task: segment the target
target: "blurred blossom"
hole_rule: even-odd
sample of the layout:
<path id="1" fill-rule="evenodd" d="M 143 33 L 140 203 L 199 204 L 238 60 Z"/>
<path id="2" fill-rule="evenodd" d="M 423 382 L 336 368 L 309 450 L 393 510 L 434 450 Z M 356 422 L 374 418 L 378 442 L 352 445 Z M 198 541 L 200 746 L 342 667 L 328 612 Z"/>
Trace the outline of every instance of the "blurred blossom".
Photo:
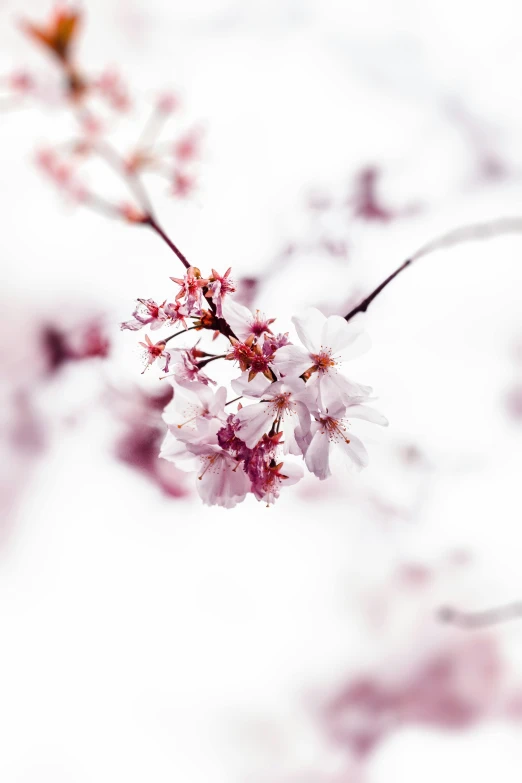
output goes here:
<path id="1" fill-rule="evenodd" d="M 391 734 L 413 725 L 453 731 L 469 728 L 482 721 L 501 718 L 519 719 L 512 705 L 520 696 L 520 686 L 508 662 L 498 633 L 494 630 L 471 631 L 446 626 L 437 619 L 436 601 L 469 562 L 464 553 L 456 553 L 434 567 L 413 563 L 402 566 L 381 590 L 374 593 L 368 608 L 376 602 L 382 604 L 373 639 L 379 651 L 372 664 L 352 673 L 327 702 L 323 713 L 324 729 L 335 745 L 343 748 L 357 758 L 365 759 Z M 369 618 L 376 615 L 372 608 Z M 402 634 L 396 637 L 399 626 Z"/>
<path id="2" fill-rule="evenodd" d="M 109 391 L 109 405 L 120 424 L 118 437 L 115 448 L 115 453 L 118 459 L 136 469 L 159 487 L 165 494 L 174 498 L 180 498 L 188 495 L 186 475 L 168 462 L 159 458 L 160 447 L 165 434 L 165 424 L 162 418 L 163 410 L 173 397 L 173 387 L 166 383 L 155 393 L 148 393 L 138 387 L 126 390 L 113 388 Z"/>

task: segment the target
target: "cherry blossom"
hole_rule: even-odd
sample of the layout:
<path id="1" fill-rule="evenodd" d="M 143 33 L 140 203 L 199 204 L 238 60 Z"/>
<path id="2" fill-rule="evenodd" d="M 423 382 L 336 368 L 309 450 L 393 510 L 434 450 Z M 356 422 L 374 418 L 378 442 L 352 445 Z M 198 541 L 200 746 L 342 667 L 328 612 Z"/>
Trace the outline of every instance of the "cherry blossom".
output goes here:
<path id="1" fill-rule="evenodd" d="M 304 476 L 304 471 L 301 465 L 289 462 L 277 462 L 278 450 L 283 433 L 279 432 L 271 436 L 264 435 L 256 446 L 245 458 L 245 470 L 252 482 L 251 490 L 257 499 L 266 502 L 269 506 L 278 498 L 283 485 L 290 486 L 300 480 Z"/>
<path id="2" fill-rule="evenodd" d="M 364 400 L 353 398 L 348 406 L 341 403 L 334 404 L 326 411 L 316 412 L 308 435 L 305 430 L 298 434 L 298 438 L 305 454 L 305 462 L 308 469 L 321 480 L 328 478 L 331 474 L 330 464 L 333 450 L 337 451 L 343 459 L 343 466 L 357 471 L 368 465 L 368 455 L 365 447 L 361 440 L 350 431 L 350 419 L 355 418 L 361 419 L 384 426 L 388 423 L 385 417 L 369 406 L 360 403 Z"/>
<path id="3" fill-rule="evenodd" d="M 201 279 L 201 274 L 197 268 L 193 267 L 189 267 L 186 275 L 182 278 L 177 278 L 171 277 L 170 279 L 181 287 L 176 297 L 176 300 L 184 300 L 187 310 L 191 313 L 198 313 L 201 311 L 202 295 L 202 289 L 208 284 L 208 280 Z"/>
<path id="4" fill-rule="evenodd" d="M 346 404 L 353 396 L 360 397 L 367 396 L 371 391 L 370 387 L 360 385 L 350 380 L 339 371 L 346 360 L 358 356 L 368 348 L 368 338 L 356 325 L 347 323 L 341 316 L 334 315 L 327 318 L 316 308 L 309 308 L 303 317 L 295 316 L 292 320 L 304 348 L 294 345 L 283 346 L 277 352 L 273 361 L 275 371 L 292 378 L 306 374 L 307 382 L 316 394 L 318 405 L 326 409 L 330 402 L 341 399 Z"/>
<path id="5" fill-rule="evenodd" d="M 236 290 L 235 284 L 229 277 L 232 268 L 229 268 L 222 277 L 216 270 L 212 269 L 212 275 L 208 287 L 207 297 L 212 299 L 215 306 L 218 317 L 223 318 L 223 311 L 222 307 L 225 296 L 232 293 Z"/>
<path id="6" fill-rule="evenodd" d="M 165 310 L 166 300 L 160 306 L 153 299 L 137 299 L 137 306 L 133 312 L 133 318 L 121 324 L 121 329 L 135 331 L 139 330 L 148 324 L 152 331 L 158 329 L 171 319 Z"/>
<path id="7" fill-rule="evenodd" d="M 228 452 L 220 448 L 218 444 L 206 443 L 192 444 L 188 447 L 192 453 L 199 458 L 200 466 L 198 474 L 197 490 L 204 504 L 221 506 L 227 508 L 232 508 L 244 500 L 250 488 L 250 484 L 246 475 L 239 467 L 239 462 Z"/>
<path id="8" fill-rule="evenodd" d="M 214 270 L 206 277 L 191 266 L 184 277 L 174 279 L 181 287 L 174 303 L 157 305 L 153 300 L 139 300 L 134 322 L 124 324 L 123 328 L 137 329 L 145 323 L 157 329 L 177 318 L 186 324 L 191 317 L 193 325 L 154 344 L 147 335 L 145 344 L 148 365 L 159 359 L 172 364 L 172 375 L 168 376 L 174 389 L 174 397 L 165 409 L 163 417 L 168 429 L 159 455 L 180 469 L 196 472 L 198 491 L 204 502 L 231 507 L 250 494 L 270 506 L 279 497 L 281 490 L 299 480 L 306 469 L 320 479 L 328 478 L 336 452 L 344 461 L 343 470 L 364 468 L 368 461 L 367 449 L 351 429 L 351 420 L 360 419 L 383 425 L 387 420 L 368 405 L 370 389 L 348 380 L 339 371 L 343 360 L 366 347 L 360 329 L 337 316 L 326 317 L 312 307 L 304 317 L 292 319 L 304 348 L 290 343 L 287 334 L 273 334 L 271 327 L 275 319 L 267 319 L 258 311 L 254 314 L 234 300 L 229 269 L 222 277 Z M 200 346 L 203 336 L 191 347 L 166 346 L 167 342 L 192 329 L 229 342 L 223 353 L 209 353 Z M 237 397 L 227 402 L 229 395 L 225 386 L 212 390 L 216 382 L 206 370 L 207 364 L 223 358 L 237 365 L 240 375 L 230 381 L 230 387 Z M 213 309 L 202 310 L 203 299 L 212 299 Z M 237 412 L 227 412 L 225 405 L 238 402 Z"/>
<path id="9" fill-rule="evenodd" d="M 227 299 L 223 306 L 224 317 L 230 325 L 238 339 L 244 342 L 251 340 L 259 340 L 263 335 L 272 334 L 270 327 L 275 320 L 274 318 L 268 319 L 257 309 L 254 316 L 250 310 L 232 299 Z"/>
<path id="10" fill-rule="evenodd" d="M 216 382 L 201 370 L 200 364 L 201 358 L 205 356 L 205 353 L 199 350 L 195 346 L 188 349 L 175 349 L 178 356 L 173 368 L 175 377 L 177 381 L 198 381 L 206 385 L 211 384 L 216 384 Z"/>
<path id="11" fill-rule="evenodd" d="M 189 381 L 179 380 L 174 385 L 174 395 L 171 401 L 164 410 L 163 417 L 170 429 L 176 428 L 179 432 L 182 428 L 189 429 L 191 433 L 196 431 L 198 425 L 203 420 L 207 422 L 213 419 L 225 421 L 224 408 L 227 393 L 225 387 L 219 387 L 215 392 L 207 385 L 198 381 Z M 181 437 L 178 433 L 177 437 Z"/>
<path id="12" fill-rule="evenodd" d="M 260 402 L 242 408 L 237 415 L 241 427 L 238 433 L 238 437 L 243 440 L 248 447 L 253 448 L 258 441 L 273 428 L 283 433 L 283 452 L 301 455 L 301 449 L 295 440 L 295 431 L 298 426 L 303 435 L 308 434 L 310 426 L 310 414 L 303 400 L 306 396 L 305 383 L 299 380 L 300 387 L 283 382 L 272 383 L 265 389 Z"/>
<path id="13" fill-rule="evenodd" d="M 138 344 L 145 349 L 144 354 L 146 365 L 142 373 L 143 374 L 149 366 L 156 361 L 163 360 L 162 368 L 163 372 L 168 372 L 171 355 L 166 349 L 166 344 L 163 340 L 153 344 L 149 336 L 145 335 L 145 342 L 141 342 Z"/>
<path id="14" fill-rule="evenodd" d="M 211 266 L 202 272 L 188 260 L 156 218 L 156 210 L 144 180 L 147 172 L 165 177 L 176 195 L 187 196 L 196 185 L 194 165 L 199 155 L 200 128 L 191 127 L 160 143 L 159 134 L 181 106 L 177 94 L 165 93 L 156 98 L 137 142 L 121 151 L 108 133 L 116 120 L 110 110 L 121 115 L 131 104 L 131 97 L 117 70 L 109 69 L 96 76 L 83 71 L 76 62 L 76 42 L 82 15 L 60 7 L 45 25 L 24 24 L 25 32 L 51 54 L 62 76 L 62 101 L 71 112 L 80 134 L 56 148 L 44 148 L 37 157 L 40 168 L 68 196 L 97 212 L 156 233 L 184 267 L 183 275 L 169 278 L 179 287 L 173 298 L 137 298 L 131 318 L 120 324 L 123 331 L 137 332 L 146 327 L 159 336 L 154 343 L 149 333 L 139 345 L 144 349 L 145 369 L 157 364 L 166 377 L 165 388 L 171 384 L 174 394 L 162 416 L 167 429 L 159 456 L 183 470 L 194 470 L 199 494 L 205 503 L 232 507 L 249 495 L 270 505 L 278 498 L 282 489 L 301 479 L 305 467 L 321 479 L 329 475 L 332 455 L 339 450 L 353 467 L 362 468 L 369 458 L 363 445 L 349 428 L 352 419 L 365 418 L 382 425 L 386 421 L 366 405 L 371 389 L 346 378 L 343 363 L 366 348 L 366 337 L 351 319 L 354 313 L 326 317 L 314 308 L 292 319 L 300 344 L 292 344 L 290 334 L 274 331 L 275 318 L 240 304 L 231 267 L 222 274 Z M 79 180 L 78 173 L 91 158 L 106 165 L 121 178 L 127 193 L 113 201 Z M 103 355 L 104 345 L 93 338 L 84 355 Z M 21 79 L 18 91 L 34 93 L 31 80 Z M 255 293 L 258 277 L 252 269 L 249 275 L 251 294 Z M 344 253 L 343 242 L 334 244 L 331 251 Z M 223 375 L 229 379 L 225 386 L 216 383 Z M 365 310 L 365 299 L 355 310 Z"/>

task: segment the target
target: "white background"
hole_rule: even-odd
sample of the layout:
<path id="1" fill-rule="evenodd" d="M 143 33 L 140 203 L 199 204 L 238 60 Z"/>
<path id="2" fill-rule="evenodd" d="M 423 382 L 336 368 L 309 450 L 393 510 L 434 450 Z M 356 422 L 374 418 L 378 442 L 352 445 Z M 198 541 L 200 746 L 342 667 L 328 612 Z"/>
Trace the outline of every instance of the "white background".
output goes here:
<path id="1" fill-rule="evenodd" d="M 404 665 L 426 641 L 396 625 L 373 637 L 362 620 L 365 596 L 385 591 L 397 564 L 413 561 L 434 565 L 442 574 L 428 595 L 395 597 L 423 617 L 427 635 L 439 633 L 432 612 L 443 601 L 474 610 L 520 597 L 522 428 L 506 411 L 505 395 L 518 379 L 514 347 L 522 337 L 522 237 L 503 238 L 437 253 L 405 273 L 376 301 L 365 318 L 374 348 L 359 364 L 356 377 L 373 385 L 391 427 L 370 436 L 371 467 L 359 478 L 293 487 L 269 510 L 252 498 L 232 511 L 204 508 L 196 497 L 173 501 L 110 455 L 111 427 L 106 411 L 95 403 L 105 382 L 144 383 L 134 342 L 117 329 L 138 295 L 161 299 L 179 268 L 154 235 L 64 206 L 30 164 L 34 147 L 67 132 L 60 111 L 26 109 L 0 116 L 0 233 L 6 352 L 26 384 L 31 382 L 31 322 L 43 312 L 93 305 L 107 312 L 116 352 L 108 367 L 72 369 L 42 392 L 39 403 L 52 423 L 46 450 L 31 468 L 5 538 L 0 565 L 0 780 L 6 783 L 140 781 L 199 783 L 292 780 L 307 772 L 315 783 L 338 771 L 349 781 L 349 759 L 324 736 L 315 705 L 351 672 L 400 651 Z M 352 243 L 348 263 L 307 251 L 264 288 L 261 307 L 287 324 L 292 313 L 309 303 L 340 310 L 354 291 L 368 291 L 420 244 L 462 223 L 518 213 L 521 201 L 520 21 L 518 3 L 418 2 L 240 1 L 94 0 L 84 3 L 86 22 L 80 57 L 93 71 L 114 63 L 144 100 L 166 87 L 180 88 L 189 118 L 200 120 L 206 130 L 199 192 L 182 205 L 156 194 L 163 221 L 194 265 L 259 274 L 287 242 L 310 231 L 304 202 L 311 188 L 344 194 L 361 165 L 382 167 L 381 199 L 394 209 L 419 204 L 419 212 L 384 225 L 332 219 L 332 228 Z M 494 719 L 461 734 L 414 726 L 391 737 L 360 771 L 370 783 L 450 779 L 519 781 L 522 769 L 519 728 Z M 24 40 L 16 26 L 19 17 L 45 18 L 51 6 L 39 0 L 0 3 L 1 71 L 25 64 L 52 74 L 53 64 Z M 458 103 L 475 118 L 484 141 L 506 164 L 506 176 L 492 182 L 481 174 L 476 144 L 447 108 Z M 502 647 L 517 679 L 522 631 L 516 623 L 502 629 Z M 445 578 L 444 559 L 453 549 L 465 549 L 474 558 L 463 579 Z M 407 468 L 400 451 L 413 444 L 423 455 L 422 467 Z"/>

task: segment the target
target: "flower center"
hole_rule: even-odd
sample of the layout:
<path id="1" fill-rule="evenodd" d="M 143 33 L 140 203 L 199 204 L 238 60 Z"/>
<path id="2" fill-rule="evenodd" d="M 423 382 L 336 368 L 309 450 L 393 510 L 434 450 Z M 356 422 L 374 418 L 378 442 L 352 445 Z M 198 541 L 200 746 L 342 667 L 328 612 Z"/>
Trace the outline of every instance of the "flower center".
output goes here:
<path id="1" fill-rule="evenodd" d="M 318 420 L 322 427 L 322 431 L 327 434 L 330 441 L 337 442 L 343 439 L 346 443 L 350 443 L 350 439 L 346 437 L 347 427 L 343 419 L 338 420 L 331 417 L 325 417 Z"/>
<path id="2" fill-rule="evenodd" d="M 293 408 L 293 404 L 290 398 L 292 393 L 286 392 L 278 395 L 273 399 L 272 403 L 276 411 L 278 416 L 282 416 L 286 412 L 293 413 L 292 406 Z"/>
<path id="3" fill-rule="evenodd" d="M 327 372 L 336 365 L 336 361 L 332 358 L 331 349 L 323 349 L 317 354 L 311 354 L 311 358 L 313 359 L 314 363 L 310 371 L 313 372 L 317 371 L 322 374 Z"/>

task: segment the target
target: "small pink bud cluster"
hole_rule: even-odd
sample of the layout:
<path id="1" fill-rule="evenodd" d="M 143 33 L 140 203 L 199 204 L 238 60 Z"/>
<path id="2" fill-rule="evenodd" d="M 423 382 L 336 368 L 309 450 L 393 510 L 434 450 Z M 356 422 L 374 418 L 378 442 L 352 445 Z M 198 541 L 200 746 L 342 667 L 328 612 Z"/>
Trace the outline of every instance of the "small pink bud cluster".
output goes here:
<path id="1" fill-rule="evenodd" d="M 249 494 L 270 505 L 279 497 L 281 489 L 300 480 L 306 469 L 322 480 L 330 476 L 339 457 L 343 466 L 358 470 L 367 465 L 368 455 L 362 442 L 352 431 L 353 420 L 361 419 L 385 426 L 387 420 L 367 404 L 372 390 L 344 376 L 343 363 L 366 349 L 366 338 L 358 327 L 339 316 L 326 317 L 313 307 L 303 316 L 292 319 L 301 345 L 290 343 L 287 334 L 273 333 L 274 318 L 267 318 L 259 311 L 253 313 L 234 299 L 236 287 L 229 270 L 221 276 L 214 268 L 206 278 L 193 266 L 180 278 L 170 278 L 179 288 L 173 302 L 158 304 L 152 299 L 139 299 L 132 319 L 121 326 L 134 332 L 148 325 L 153 331 L 180 323 L 184 328 L 155 342 L 147 334 L 142 345 L 147 367 L 157 362 L 172 384 L 175 393 L 162 414 L 168 430 L 159 455 L 175 464 L 178 469 L 196 472 L 196 486 L 204 504 L 233 507 Z M 230 392 L 202 370 L 219 358 L 237 366 L 237 376 L 230 383 Z M 170 340 L 193 329 L 198 332 L 198 341 L 190 348 L 170 348 Z M 221 353 L 210 353 L 201 345 L 207 333 L 209 345 L 224 344 Z M 242 400 L 233 411 L 227 407 Z"/>

